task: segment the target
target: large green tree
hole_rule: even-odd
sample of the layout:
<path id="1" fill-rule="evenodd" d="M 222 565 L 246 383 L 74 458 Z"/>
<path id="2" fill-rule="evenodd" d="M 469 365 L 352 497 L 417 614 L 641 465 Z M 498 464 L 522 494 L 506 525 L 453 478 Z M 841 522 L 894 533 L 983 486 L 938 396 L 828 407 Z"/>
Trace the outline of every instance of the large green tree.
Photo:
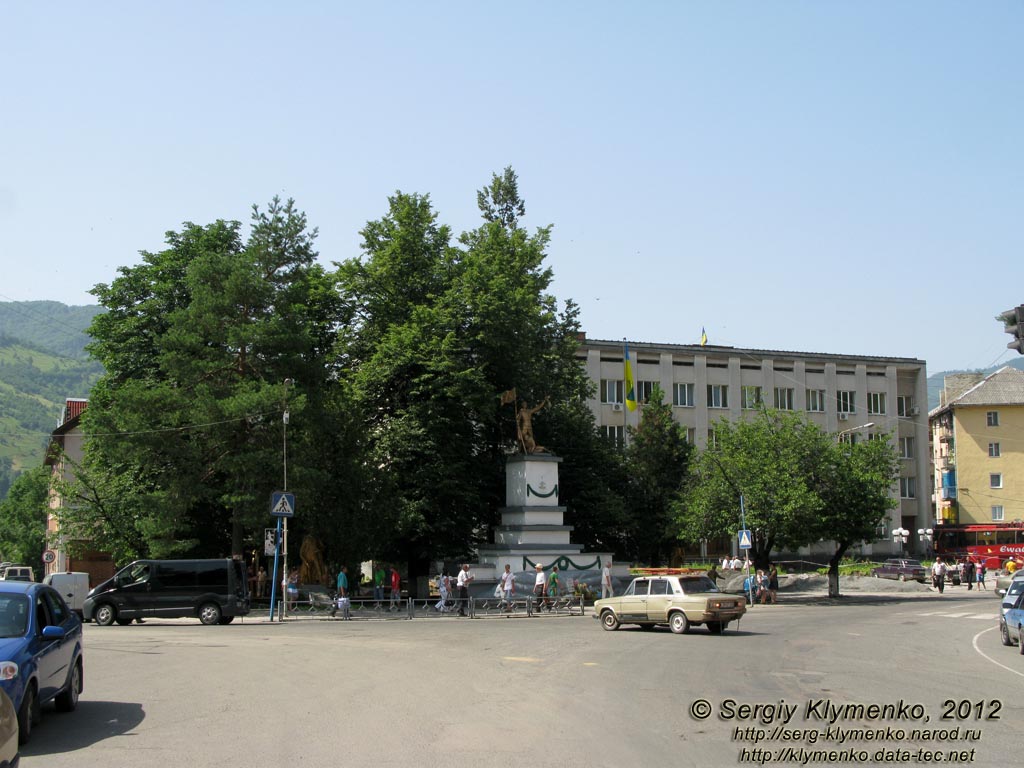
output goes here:
<path id="1" fill-rule="evenodd" d="M 10 487 L 7 497 L 0 502 L 0 558 L 9 562 L 22 563 L 38 568 L 46 545 L 49 481 L 49 468 L 37 467 L 21 472 Z"/>
<path id="2" fill-rule="evenodd" d="M 339 349 L 364 425 L 372 483 L 363 499 L 364 514 L 377 522 L 383 556 L 404 559 L 412 576 L 423 573 L 430 560 L 466 555 L 485 538 L 502 502 L 504 450 L 514 448 L 514 408 L 501 402 L 499 394 L 515 388 L 521 398 L 533 404 L 548 396 L 555 405 L 537 417 L 536 433 L 543 445 L 549 417 L 568 400 L 583 397 L 587 384 L 575 356 L 578 322 L 572 304 L 560 314 L 549 290 L 552 272 L 543 266 L 551 228 L 529 233 L 518 224 L 526 209 L 510 168 L 477 195 L 484 223 L 453 242 L 449 228 L 439 224 L 428 196 L 398 192 L 390 198 L 387 214 L 363 228 L 363 257 L 339 264 L 339 285 L 350 323 Z"/>
<path id="3" fill-rule="evenodd" d="M 740 527 L 742 497 L 746 526 L 753 534 L 750 556 L 757 568 L 767 568 L 772 550 L 778 547 L 795 548 L 809 543 L 813 523 L 824 506 L 814 474 L 831 440 L 819 427 L 799 415 L 780 411 L 762 410 L 749 419 L 733 422 L 722 419 L 715 423 L 709 446 L 699 454 L 693 465 L 685 499 L 676 507 L 682 538 L 692 541 L 724 535 L 734 536 Z"/>
<path id="4" fill-rule="evenodd" d="M 628 474 L 627 506 L 630 511 L 630 559 L 658 566 L 667 561 L 676 538 L 673 511 L 685 483 L 691 452 L 683 427 L 673 419 L 671 405 L 667 403 L 659 386 L 655 385 L 650 398 L 643 406 L 638 427 L 629 427 L 630 439 L 624 455 Z"/>
<path id="5" fill-rule="evenodd" d="M 813 524 L 812 535 L 834 542 L 835 547 L 829 561 L 829 596 L 839 597 L 839 564 L 851 546 L 876 539 L 879 526 L 886 519 L 888 511 L 899 504 L 890 491 L 898 476 L 899 466 L 898 454 L 890 439 L 883 435 L 872 440 L 854 442 L 830 441 L 817 471 L 818 491 L 823 503 L 822 507 Z"/>
<path id="6" fill-rule="evenodd" d="M 80 472 L 79 517 L 84 527 L 107 527 L 108 544 L 129 554 L 161 556 L 241 554 L 246 544 L 262 538 L 258 530 L 268 523 L 269 493 L 283 484 L 283 410 L 290 410 L 294 475 L 288 483 L 300 500 L 299 531 L 336 527 L 347 496 L 333 487 L 353 480 L 340 464 L 352 460 L 344 413 L 345 391 L 332 388 L 332 357 L 340 308 L 332 277 L 315 262 L 314 231 L 292 202 L 274 199 L 264 211 L 254 206 L 250 234 L 244 239 L 238 221 L 218 221 L 206 226 L 186 223 L 180 232 L 168 232 L 166 250 L 143 254 L 142 265 L 121 268 L 119 277 L 92 290 L 107 311 L 92 322 L 90 352 L 103 363 L 106 373 L 93 390 L 83 419 L 87 455 Z"/>

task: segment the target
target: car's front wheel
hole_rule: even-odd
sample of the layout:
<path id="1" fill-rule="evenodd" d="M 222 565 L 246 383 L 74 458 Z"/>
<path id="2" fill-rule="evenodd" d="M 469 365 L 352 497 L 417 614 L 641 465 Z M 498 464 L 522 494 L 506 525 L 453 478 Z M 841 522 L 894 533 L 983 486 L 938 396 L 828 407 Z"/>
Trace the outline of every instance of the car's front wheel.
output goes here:
<path id="1" fill-rule="evenodd" d="M 95 608 L 94 615 L 94 619 L 97 625 L 102 626 L 109 626 L 114 623 L 116 616 L 116 610 L 113 605 L 106 603 L 102 603 Z"/>
<path id="2" fill-rule="evenodd" d="M 671 631 L 676 634 L 686 634 L 689 630 L 689 621 L 683 612 L 677 611 L 670 616 L 669 621 L 669 626 Z"/>
<path id="3" fill-rule="evenodd" d="M 1024 625 L 1018 624 L 1018 641 L 1019 651 L 1021 655 L 1024 655 L 1024 633 Z"/>
<path id="4" fill-rule="evenodd" d="M 1005 621 L 1000 621 L 1000 633 L 1001 641 L 1004 646 L 1011 646 L 1014 644 L 1012 640 L 1009 635 L 1008 628 Z"/>
<path id="5" fill-rule="evenodd" d="M 872 576 L 877 579 L 878 577 L 879 579 L 879 573 L 873 571 Z"/>
<path id="6" fill-rule="evenodd" d="M 899 580 L 902 582 L 906 582 L 907 579 L 906 574 L 900 574 L 899 576 Z"/>
<path id="7" fill-rule="evenodd" d="M 619 621 L 612 610 L 607 609 L 601 613 L 601 627 L 607 631 L 613 631 L 618 629 L 620 625 Z"/>
<path id="8" fill-rule="evenodd" d="M 210 602 L 202 605 L 199 610 L 199 617 L 201 622 L 205 625 L 214 625 L 219 623 L 221 618 L 221 610 L 218 604 Z"/>
<path id="9" fill-rule="evenodd" d="M 41 710 L 34 683 L 30 683 L 24 694 L 21 707 L 18 712 L 19 744 L 24 745 L 30 741 L 33 726 L 39 721 Z"/>
<path id="10" fill-rule="evenodd" d="M 70 712 L 75 710 L 79 700 L 79 696 L 83 687 L 82 662 L 80 657 L 73 667 L 67 687 L 56 697 L 55 701 L 56 709 L 61 712 Z"/>

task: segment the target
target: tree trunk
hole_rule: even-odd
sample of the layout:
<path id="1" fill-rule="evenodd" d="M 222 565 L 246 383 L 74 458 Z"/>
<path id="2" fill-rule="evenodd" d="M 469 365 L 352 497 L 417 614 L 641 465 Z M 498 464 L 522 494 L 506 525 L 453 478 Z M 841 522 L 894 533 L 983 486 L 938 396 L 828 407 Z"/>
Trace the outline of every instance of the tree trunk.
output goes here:
<path id="1" fill-rule="evenodd" d="M 839 582 L 839 565 L 843 556 L 850 543 L 843 543 L 837 549 L 829 561 L 828 580 L 828 595 L 831 599 L 840 597 Z"/>

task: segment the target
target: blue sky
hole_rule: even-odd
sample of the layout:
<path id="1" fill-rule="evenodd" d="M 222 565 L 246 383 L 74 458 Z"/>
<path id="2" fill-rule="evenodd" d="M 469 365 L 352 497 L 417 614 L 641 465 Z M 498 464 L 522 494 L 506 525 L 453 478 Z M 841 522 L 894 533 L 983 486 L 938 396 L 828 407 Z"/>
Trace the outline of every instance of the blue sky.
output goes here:
<path id="1" fill-rule="evenodd" d="M 320 231 L 319 250 L 325 264 L 359 255 L 359 228 L 382 215 L 393 191 L 429 193 L 442 220 L 458 232 L 478 225 L 475 192 L 506 165 L 515 167 L 527 206 L 526 226 L 555 225 L 548 263 L 555 272 L 554 294 L 580 303 L 583 328 L 593 338 L 694 344 L 705 326 L 711 343 L 744 347 L 924 358 L 931 372 L 954 367 L 982 367 L 1011 358 L 996 313 L 1023 302 L 1024 206 L 1024 3 L 901 2 L 613 3 L 258 3 L 6 3 L 0 10 L 0 148 L 0 301 L 53 299 L 72 304 L 94 303 L 87 290 L 163 244 L 163 233 L 187 221 L 248 220 L 251 204 L 292 196 Z"/>

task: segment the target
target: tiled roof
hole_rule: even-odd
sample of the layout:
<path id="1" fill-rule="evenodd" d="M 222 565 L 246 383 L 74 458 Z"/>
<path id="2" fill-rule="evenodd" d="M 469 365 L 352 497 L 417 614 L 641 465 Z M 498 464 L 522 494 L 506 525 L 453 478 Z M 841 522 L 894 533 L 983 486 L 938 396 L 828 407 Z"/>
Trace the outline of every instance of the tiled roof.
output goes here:
<path id="1" fill-rule="evenodd" d="M 949 403 L 950 406 L 1011 405 L 1024 405 L 1024 371 L 1007 366 L 996 371 Z"/>

